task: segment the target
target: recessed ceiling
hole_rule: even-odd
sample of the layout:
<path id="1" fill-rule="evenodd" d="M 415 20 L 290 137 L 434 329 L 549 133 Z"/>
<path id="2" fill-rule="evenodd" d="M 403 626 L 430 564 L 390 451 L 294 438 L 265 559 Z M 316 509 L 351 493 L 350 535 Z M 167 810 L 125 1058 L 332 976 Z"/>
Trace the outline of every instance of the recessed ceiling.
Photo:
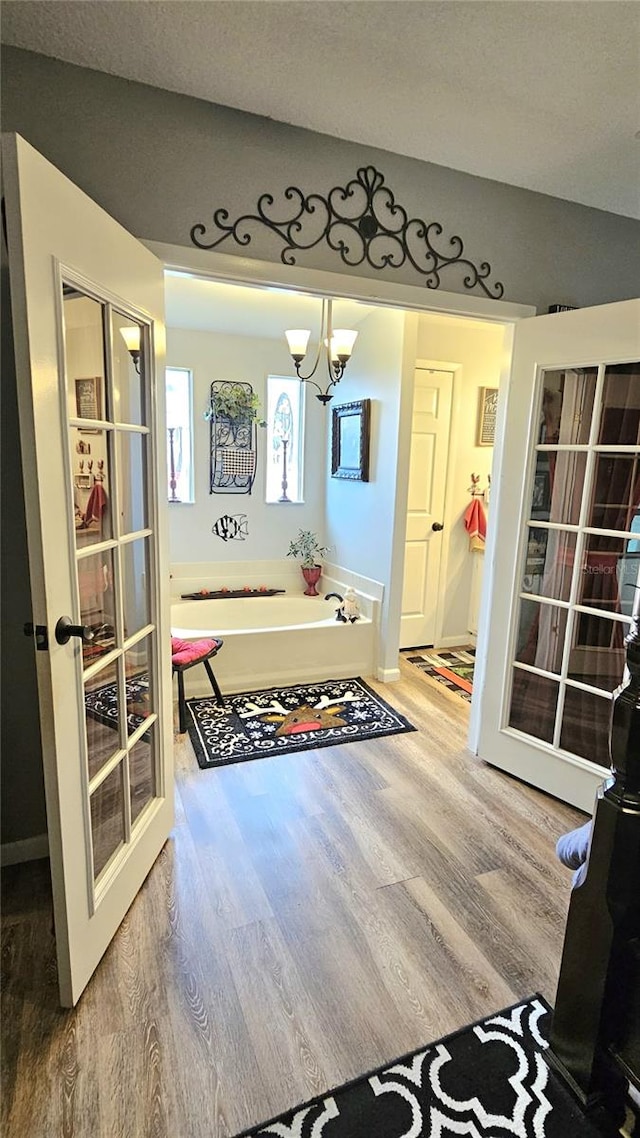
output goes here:
<path id="1" fill-rule="evenodd" d="M 640 145 L 637 140 L 640 102 L 640 4 L 631 0 L 337 0 L 3 0 L 2 41 L 55 58 L 348 139 L 629 216 L 640 216 Z"/>

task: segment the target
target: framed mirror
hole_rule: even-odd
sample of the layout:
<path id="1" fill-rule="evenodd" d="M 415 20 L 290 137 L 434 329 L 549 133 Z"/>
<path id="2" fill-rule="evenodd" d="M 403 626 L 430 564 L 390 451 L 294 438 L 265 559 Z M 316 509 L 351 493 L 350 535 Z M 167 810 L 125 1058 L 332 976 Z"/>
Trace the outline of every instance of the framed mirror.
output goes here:
<path id="1" fill-rule="evenodd" d="M 366 399 L 335 406 L 332 412 L 332 477 L 363 481 L 369 481 L 369 464 L 370 400 Z"/>

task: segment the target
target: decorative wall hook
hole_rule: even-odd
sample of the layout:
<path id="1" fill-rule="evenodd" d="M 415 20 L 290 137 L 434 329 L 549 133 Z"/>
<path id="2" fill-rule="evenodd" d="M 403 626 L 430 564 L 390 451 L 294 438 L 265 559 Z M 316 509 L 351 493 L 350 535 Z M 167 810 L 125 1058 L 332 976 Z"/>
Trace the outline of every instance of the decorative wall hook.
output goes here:
<path id="1" fill-rule="evenodd" d="M 192 243 L 202 249 L 210 250 L 218 247 L 230 238 L 245 248 L 251 243 L 253 227 L 261 226 L 273 233 L 284 243 L 280 256 L 285 265 L 296 265 L 296 252 L 313 248 L 323 241 L 340 256 L 343 264 L 353 268 L 365 263 L 373 269 L 400 268 L 408 261 L 422 277 L 427 288 L 436 289 L 441 286 L 441 274 L 458 266 L 464 271 L 463 284 L 467 291 L 478 287 L 491 299 L 501 299 L 505 289 L 501 282 L 487 283 L 492 267 L 484 260 L 477 266 L 465 256 L 462 239 L 456 235 L 450 237 L 442 252 L 433 244 L 443 233 L 443 226 L 434 220 L 428 223 L 419 218 L 409 218 L 405 209 L 396 203 L 394 194 L 384 181 L 384 175 L 372 166 L 358 168 L 356 177 L 343 186 L 334 187 L 326 197 L 316 193 L 306 195 L 296 186 L 288 186 L 283 195 L 287 204 L 283 217 L 275 215 L 275 198 L 266 192 L 259 197 L 255 213 L 245 214 L 230 222 L 228 209 L 216 209 L 213 215 L 213 233 L 208 236 L 206 224 L 199 222 L 190 229 Z"/>
<path id="2" fill-rule="evenodd" d="M 480 485 L 481 476 L 474 473 L 471 474 L 471 486 L 468 488 L 472 498 L 477 497 L 482 497 L 488 505 L 490 496 L 491 486 L 491 476 L 487 475 L 487 487 L 483 490 L 480 489 Z"/>

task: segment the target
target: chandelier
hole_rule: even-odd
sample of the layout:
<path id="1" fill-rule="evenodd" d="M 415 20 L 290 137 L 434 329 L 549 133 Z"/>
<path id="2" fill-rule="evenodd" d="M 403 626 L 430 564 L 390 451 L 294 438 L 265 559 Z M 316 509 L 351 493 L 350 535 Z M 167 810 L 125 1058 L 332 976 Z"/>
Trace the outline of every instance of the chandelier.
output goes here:
<path id="1" fill-rule="evenodd" d="M 303 382 L 312 384 L 318 391 L 316 398 L 324 405 L 328 404 L 332 397 L 331 388 L 340 381 L 353 351 L 353 347 L 358 333 L 348 329 L 334 329 L 332 323 L 332 298 L 323 298 L 322 303 L 321 324 L 317 350 L 313 365 L 307 374 L 302 374 L 301 368 L 306 356 L 311 331 L 307 329 L 292 329 L 285 332 L 290 353 L 299 379 Z M 325 390 L 312 378 L 316 373 L 322 358 L 324 358 L 329 382 Z"/>

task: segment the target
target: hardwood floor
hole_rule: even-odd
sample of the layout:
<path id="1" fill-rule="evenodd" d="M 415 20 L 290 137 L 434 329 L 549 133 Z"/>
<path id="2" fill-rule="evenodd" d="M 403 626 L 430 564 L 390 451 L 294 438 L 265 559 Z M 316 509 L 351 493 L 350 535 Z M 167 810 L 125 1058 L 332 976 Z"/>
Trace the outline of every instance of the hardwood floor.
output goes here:
<path id="1" fill-rule="evenodd" d="M 403 662 L 401 682 L 392 686 L 372 684 L 420 729 L 416 733 L 200 771 L 186 736 L 176 744 L 177 813 L 174 831 L 75 1011 L 58 1010 L 47 862 L 33 863 L 4 871 L 3 992 L 3 1135 L 8 1138 L 217 1138 L 226 1137 L 538 989 L 553 1002 L 571 878 L 555 861 L 554 844 L 559 834 L 584 820 L 582 814 L 476 761 L 464 748 L 469 705 Z"/>

